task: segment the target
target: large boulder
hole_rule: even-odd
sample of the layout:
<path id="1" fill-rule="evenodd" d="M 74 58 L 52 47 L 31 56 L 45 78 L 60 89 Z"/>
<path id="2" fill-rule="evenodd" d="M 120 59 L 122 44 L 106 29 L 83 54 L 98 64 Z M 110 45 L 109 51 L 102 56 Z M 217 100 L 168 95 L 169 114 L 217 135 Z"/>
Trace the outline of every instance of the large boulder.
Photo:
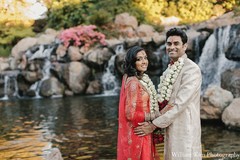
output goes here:
<path id="1" fill-rule="evenodd" d="M 239 55 L 240 51 L 240 44 L 239 46 L 240 42 L 240 37 L 236 37 L 234 40 L 233 38 L 227 50 L 226 54 L 226 58 L 230 59 L 228 60 L 240 61 L 240 53 Z"/>
<path id="2" fill-rule="evenodd" d="M 240 128 L 240 98 L 235 98 L 237 99 L 234 99 L 230 105 L 225 109 L 222 115 L 222 121 L 223 121 L 225 125 L 232 127 L 235 127 Z"/>
<path id="3" fill-rule="evenodd" d="M 45 97 L 58 96 L 63 96 L 64 90 L 64 85 L 58 81 L 58 79 L 54 77 L 50 77 L 52 78 L 47 79 L 44 81 L 42 83 L 40 87 L 40 95 Z"/>
<path id="4" fill-rule="evenodd" d="M 61 44 L 61 45 L 58 46 L 56 51 L 57 59 L 57 60 L 61 60 L 67 53 L 67 47 L 65 47 L 65 46 Z"/>
<path id="5" fill-rule="evenodd" d="M 222 73 L 221 76 L 221 87 L 224 89 L 231 91 L 235 98 L 236 97 L 240 97 L 240 69 L 231 69 L 233 70 L 228 70 Z"/>
<path id="6" fill-rule="evenodd" d="M 83 56 L 80 52 L 79 48 L 75 46 L 70 46 L 68 49 L 68 55 L 70 60 L 73 61 L 80 61 L 83 57 Z"/>
<path id="7" fill-rule="evenodd" d="M 103 66 L 111 57 L 114 54 L 113 51 L 106 47 L 102 48 L 101 47 L 97 48 L 94 48 L 88 51 L 83 57 L 84 61 L 88 64 L 96 68 L 97 69 L 99 69 L 99 66 Z"/>
<path id="8" fill-rule="evenodd" d="M 54 42 L 56 37 L 55 35 L 45 34 L 41 34 L 37 39 L 37 44 L 42 45 L 46 44 L 50 44 Z"/>
<path id="9" fill-rule="evenodd" d="M 93 80 L 95 81 L 91 81 L 88 86 L 86 92 L 86 94 L 100 94 L 102 90 L 101 83 L 99 80 Z"/>
<path id="10" fill-rule="evenodd" d="M 115 18 L 115 22 L 114 22 L 117 26 L 121 28 L 124 27 L 133 27 L 131 28 L 136 29 L 138 27 L 138 23 L 137 19 L 133 16 L 130 16 L 129 13 L 124 13 L 117 15 Z"/>
<path id="11" fill-rule="evenodd" d="M 22 59 L 21 58 L 25 51 L 26 51 L 30 48 L 37 44 L 37 38 L 28 37 L 23 39 L 22 39 L 13 47 L 11 52 L 11 56 L 18 60 L 18 59 Z"/>
<path id="12" fill-rule="evenodd" d="M 24 71 L 20 74 L 22 74 L 25 80 L 31 83 L 33 83 L 42 79 L 43 77 L 42 73 L 38 71 Z"/>
<path id="13" fill-rule="evenodd" d="M 232 101 L 233 100 L 233 96 L 232 93 L 217 86 L 210 86 L 205 92 L 201 99 L 201 118 L 204 119 L 220 119 L 223 111 Z"/>
<path id="14" fill-rule="evenodd" d="M 10 68 L 10 65 L 7 59 L 3 58 L 0 57 L 0 73 Z"/>
<path id="15" fill-rule="evenodd" d="M 197 23 L 191 26 L 196 30 L 202 29 L 205 28 L 203 29 L 213 30 L 220 27 L 229 25 L 238 24 L 240 23 L 240 16 L 235 16 L 234 12 L 232 11 L 233 12 L 229 12 L 221 16 L 214 18 L 211 19 L 203 22 L 201 23 Z"/>
<path id="16" fill-rule="evenodd" d="M 152 26 L 145 24 L 141 24 L 136 30 L 138 36 L 141 37 L 152 37 L 154 35 L 155 31 L 155 30 Z"/>
<path id="17" fill-rule="evenodd" d="M 90 75 L 90 71 L 91 71 L 84 63 L 78 62 L 71 62 L 69 65 L 69 76 L 67 80 L 68 85 L 72 91 L 76 94 L 80 94 L 84 93 L 87 86 L 88 79 Z"/>

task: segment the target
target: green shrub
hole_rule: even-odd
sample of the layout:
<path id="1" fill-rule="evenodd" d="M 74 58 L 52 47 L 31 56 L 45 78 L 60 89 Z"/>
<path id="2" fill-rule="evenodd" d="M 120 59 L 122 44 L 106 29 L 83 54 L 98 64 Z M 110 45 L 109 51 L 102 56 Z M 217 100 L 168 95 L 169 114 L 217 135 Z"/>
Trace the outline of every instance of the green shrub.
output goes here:
<path id="1" fill-rule="evenodd" d="M 102 9 L 99 10 L 94 12 L 93 13 L 89 18 L 89 22 L 92 24 L 94 24 L 98 26 L 101 26 L 111 22 L 113 19 L 112 15 L 107 11 Z"/>
<path id="2" fill-rule="evenodd" d="M 23 26 L 9 26 L 9 27 L 2 25 L 0 25 L 0 44 L 3 45 L 8 45 L 6 44 L 12 45 L 16 44 L 18 40 L 19 40 L 25 37 L 30 36 L 34 36 L 34 32 L 32 31 L 32 27 L 29 27 L 27 28 Z"/>
<path id="3" fill-rule="evenodd" d="M 77 0 L 73 0 L 69 1 L 63 0 L 53 0 L 51 4 L 49 5 L 48 18 L 48 24 L 47 26 L 52 28 L 59 29 L 64 28 L 68 28 L 82 24 L 84 24 L 85 23 L 88 16 L 89 16 L 88 11 L 89 6 L 85 4 L 88 2 L 84 2 Z"/>
<path id="4" fill-rule="evenodd" d="M 97 28 L 97 30 L 105 35 L 107 39 L 114 38 L 119 38 L 120 33 L 116 28 L 116 26 L 112 23 L 108 23 L 110 24 L 107 24 Z"/>
<path id="5" fill-rule="evenodd" d="M 237 7 L 234 7 L 233 11 L 236 16 L 240 16 L 240 6 L 235 6 Z"/>
<path id="6" fill-rule="evenodd" d="M 8 45 L 0 45 L 0 57 L 8 57 L 9 56 L 11 52 L 12 46 Z"/>
<path id="7" fill-rule="evenodd" d="M 0 25 L 0 56 L 8 56 L 10 53 L 12 46 L 13 46 L 21 39 L 25 37 L 32 36 L 34 36 L 35 35 L 31 27 L 25 28 L 27 27 L 21 26 L 8 26 Z"/>

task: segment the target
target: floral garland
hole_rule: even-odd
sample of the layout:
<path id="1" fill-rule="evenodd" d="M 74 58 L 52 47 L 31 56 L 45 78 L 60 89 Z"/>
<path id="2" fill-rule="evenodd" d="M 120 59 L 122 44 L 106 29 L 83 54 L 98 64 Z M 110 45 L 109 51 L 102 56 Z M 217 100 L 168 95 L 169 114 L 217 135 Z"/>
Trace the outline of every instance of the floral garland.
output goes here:
<path id="1" fill-rule="evenodd" d="M 160 78 L 160 84 L 158 86 L 158 95 L 159 101 L 160 103 L 164 101 L 164 100 L 169 101 L 173 88 L 173 84 L 174 84 L 184 64 L 184 58 L 178 58 L 178 61 L 175 62 L 171 65 L 169 64 L 167 69 L 162 75 Z"/>
<path id="2" fill-rule="evenodd" d="M 151 80 L 147 74 L 143 74 L 143 75 L 142 79 L 139 80 L 140 82 L 145 88 L 149 94 L 150 96 L 150 112 L 152 113 L 158 109 L 157 93 L 155 88 Z"/>

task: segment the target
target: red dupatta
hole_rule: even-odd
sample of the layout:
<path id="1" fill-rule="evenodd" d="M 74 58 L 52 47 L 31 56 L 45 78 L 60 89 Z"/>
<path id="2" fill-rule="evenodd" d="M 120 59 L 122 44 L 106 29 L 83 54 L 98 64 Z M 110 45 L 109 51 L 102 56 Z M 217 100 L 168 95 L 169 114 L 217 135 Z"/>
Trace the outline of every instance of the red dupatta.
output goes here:
<path id="1" fill-rule="evenodd" d="M 130 77 L 131 79 L 126 85 L 126 76 L 123 76 L 121 90 L 120 94 L 119 109 L 118 143 L 117 146 L 117 160 L 129 160 L 127 159 L 136 160 L 152 160 L 157 159 L 155 156 L 155 148 L 153 144 L 152 134 L 147 135 L 142 137 L 135 135 L 133 129 L 138 126 L 138 122 L 144 122 L 144 113 L 142 105 L 143 101 L 141 96 L 141 92 L 142 87 L 139 81 L 135 78 Z M 133 105 L 136 101 L 136 107 L 131 106 L 132 103 Z M 148 104 L 148 113 L 150 108 Z"/>

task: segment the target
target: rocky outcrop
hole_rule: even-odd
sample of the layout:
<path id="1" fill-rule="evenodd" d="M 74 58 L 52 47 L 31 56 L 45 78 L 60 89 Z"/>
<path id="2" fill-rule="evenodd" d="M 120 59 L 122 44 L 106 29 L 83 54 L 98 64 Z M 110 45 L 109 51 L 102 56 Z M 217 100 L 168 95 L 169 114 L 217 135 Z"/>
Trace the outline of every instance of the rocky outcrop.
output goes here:
<path id="1" fill-rule="evenodd" d="M 235 16 L 234 12 L 229 12 L 219 17 L 216 17 L 201 23 L 195 24 L 191 26 L 193 29 L 198 30 L 212 30 L 212 31 L 217 28 L 224 26 L 238 24 L 240 23 L 240 16 Z"/>
<path id="2" fill-rule="evenodd" d="M 224 89 L 231 91 L 235 98 L 236 97 L 240 97 L 240 69 L 231 69 L 233 70 L 228 70 L 223 73 L 222 72 L 221 79 L 221 87 Z"/>
<path id="3" fill-rule="evenodd" d="M 76 62 L 71 62 L 69 65 L 69 70 L 68 79 L 66 79 L 67 83 L 68 83 L 69 87 L 74 93 L 79 94 L 84 93 L 85 90 L 87 86 L 87 83 L 86 83 L 90 75 L 90 70 L 84 63 Z"/>
<path id="4" fill-rule="evenodd" d="M 222 120 L 224 123 L 226 125 L 230 127 L 240 128 L 240 115 L 239 117 L 240 113 L 240 98 L 235 98 L 237 99 L 234 99 L 230 105 L 225 109 L 222 115 Z"/>
<path id="5" fill-rule="evenodd" d="M 9 60 L 4 58 L 0 58 L 0 72 L 2 72 L 6 70 L 10 69 L 10 67 Z"/>
<path id="6" fill-rule="evenodd" d="M 50 77 L 50 78 L 45 80 L 45 81 L 42 82 L 40 89 L 40 95 L 44 97 L 60 96 L 64 95 L 64 91 L 65 89 L 63 84 L 59 81 L 58 80 L 58 79 L 54 77 Z"/>
<path id="7" fill-rule="evenodd" d="M 101 82 L 99 80 L 95 80 L 90 82 L 86 91 L 86 94 L 98 94 L 102 92 Z"/>
<path id="8" fill-rule="evenodd" d="M 119 79 L 114 81 L 121 81 L 121 76 L 123 73 L 124 58 L 127 51 L 131 46 L 139 45 L 147 51 L 149 60 L 148 74 L 155 79 L 154 83 L 159 83 L 159 77 L 168 65 L 169 59 L 165 53 L 165 31 L 158 33 L 152 26 L 145 24 L 138 25 L 137 19 L 126 12 L 117 16 L 114 23 L 115 28 L 121 35 L 119 38 L 106 40 L 106 44 L 95 46 L 86 50 L 82 47 L 70 46 L 66 47 L 59 41 L 58 36 L 59 32 L 51 29 L 48 29 L 43 33 L 33 38 L 26 38 L 21 40 L 12 48 L 11 58 L 4 61 L 0 61 L 0 71 L 15 69 L 20 71 L 17 81 L 20 96 L 30 95 L 32 96 L 36 95 L 35 87 L 43 85 L 43 88 L 38 88 L 39 94 L 45 97 L 49 97 L 56 94 L 68 95 L 81 94 L 97 94 L 102 92 L 103 86 L 101 79 L 107 67 L 112 67 L 108 69 Z M 224 51 L 227 58 L 238 62 L 238 45 L 240 29 L 238 22 L 238 18 L 234 17 L 232 13 L 229 13 L 220 18 L 215 19 L 217 22 L 211 20 L 197 25 L 177 26 L 185 30 L 189 38 L 187 51 L 188 57 L 196 62 L 198 62 L 204 48 L 209 52 L 206 57 L 207 60 L 212 55 L 212 61 L 218 61 L 212 66 L 203 65 L 203 73 L 210 70 L 215 67 L 214 73 L 225 67 L 221 66 L 221 57 L 220 52 Z M 203 107 L 202 112 L 206 113 L 205 118 L 218 118 L 222 111 L 226 99 L 220 99 L 219 104 L 217 104 L 218 99 L 214 96 L 209 94 L 202 98 Z M 235 98 L 239 96 L 238 86 L 237 72 L 232 73 L 226 73 L 226 76 L 222 75 L 222 87 L 233 93 Z M 217 42 L 222 40 L 224 34 L 229 34 L 230 43 L 220 49 Z M 206 42 L 210 42 L 215 39 L 216 45 L 211 45 L 205 46 Z M 226 29 L 217 27 L 232 25 Z M 60 85 L 58 90 L 53 86 Z M 232 68 L 240 67 L 240 65 L 236 65 Z M 112 64 L 108 63 L 113 60 Z M 202 80 L 206 80 L 205 76 Z"/>
<path id="9" fill-rule="evenodd" d="M 93 67 L 95 66 L 95 67 L 99 68 L 99 66 L 103 66 L 111 57 L 113 55 L 113 51 L 110 49 L 106 47 L 96 47 L 98 48 L 94 48 L 90 50 L 86 53 L 84 54 L 83 58 L 85 62 Z"/>
<path id="10" fill-rule="evenodd" d="M 22 55 L 30 48 L 37 44 L 37 38 L 30 37 L 26 37 L 28 38 L 25 38 L 21 40 L 13 47 L 11 52 L 11 56 L 18 60 L 19 59 L 21 59 Z M 13 69 L 15 69 L 14 67 Z"/>
<path id="11" fill-rule="evenodd" d="M 138 27 L 138 23 L 137 19 L 133 16 L 129 15 L 129 13 L 124 13 L 120 14 L 115 17 L 115 21 L 113 22 L 119 27 L 117 28 L 121 28 L 123 32 L 126 32 L 127 30 L 136 29 Z"/>
<path id="12" fill-rule="evenodd" d="M 237 39 L 232 40 L 226 52 L 226 56 L 229 60 L 240 61 L 240 53 L 239 55 L 240 51 L 240 44 L 239 46 L 240 42 L 240 37 L 235 38 Z M 240 26 L 239 27 L 240 29 Z"/>
<path id="13" fill-rule="evenodd" d="M 208 88 L 204 94 L 201 99 L 201 119 L 220 119 L 223 111 L 232 101 L 233 100 L 233 96 L 232 93 L 217 86 L 212 86 Z"/>

